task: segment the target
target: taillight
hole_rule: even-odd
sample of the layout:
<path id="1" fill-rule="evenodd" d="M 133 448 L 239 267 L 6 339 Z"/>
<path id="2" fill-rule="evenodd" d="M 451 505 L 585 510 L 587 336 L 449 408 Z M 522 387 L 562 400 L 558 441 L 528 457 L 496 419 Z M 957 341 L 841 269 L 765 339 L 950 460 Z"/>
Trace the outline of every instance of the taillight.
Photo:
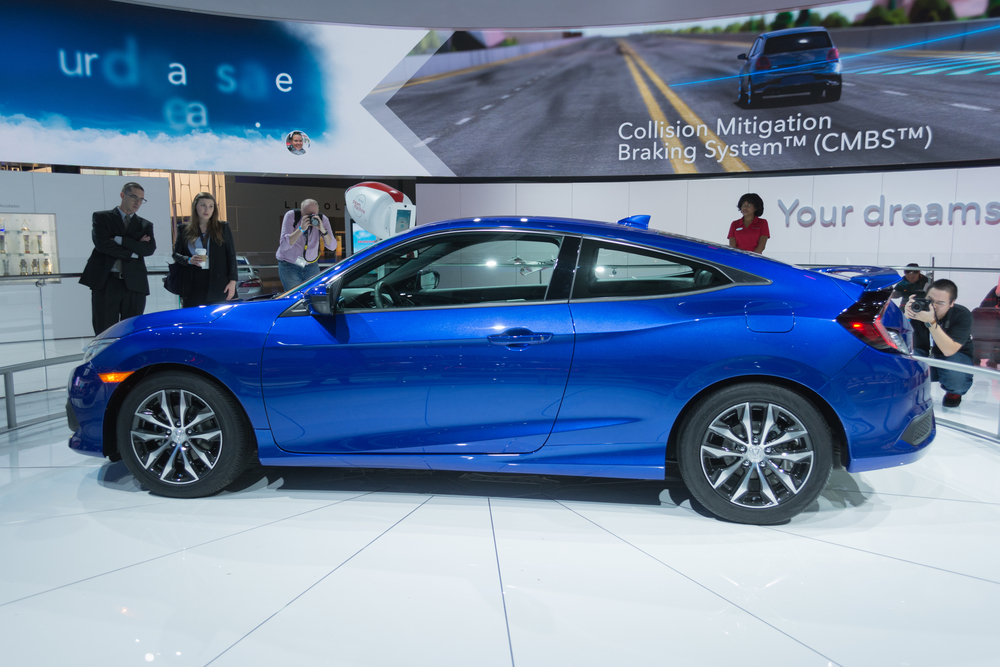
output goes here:
<path id="1" fill-rule="evenodd" d="M 769 59 L 765 56 L 761 56 L 757 61 L 756 66 L 756 70 L 765 70 L 770 69 L 771 65 Z"/>
<path id="2" fill-rule="evenodd" d="M 829 50 L 827 56 L 827 61 L 835 61 L 839 59 L 839 50 L 835 47 Z"/>
<path id="3" fill-rule="evenodd" d="M 239 283 L 239 287 L 246 288 L 261 287 L 263 282 L 258 278 L 254 278 L 249 280 L 243 281 Z"/>
<path id="4" fill-rule="evenodd" d="M 888 289 L 881 292 L 869 292 L 864 294 L 860 300 L 837 317 L 837 321 L 849 331 L 864 342 L 882 351 L 893 351 L 903 354 L 910 354 L 907 344 L 899 333 L 884 326 L 882 320 L 886 308 L 890 302 Z"/>

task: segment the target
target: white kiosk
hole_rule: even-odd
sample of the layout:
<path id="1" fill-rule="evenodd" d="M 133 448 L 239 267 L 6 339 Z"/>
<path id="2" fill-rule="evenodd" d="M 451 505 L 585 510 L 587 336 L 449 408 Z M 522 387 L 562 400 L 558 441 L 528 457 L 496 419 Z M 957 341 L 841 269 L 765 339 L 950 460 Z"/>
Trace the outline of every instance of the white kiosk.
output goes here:
<path id="1" fill-rule="evenodd" d="M 416 225 L 416 216 L 415 207 L 410 199 L 403 193 L 382 183 L 374 182 L 362 182 L 347 189 L 345 193 L 346 204 L 345 211 L 345 229 L 350 230 L 349 242 L 352 246 L 344 251 L 353 254 L 371 245 L 412 228 Z"/>

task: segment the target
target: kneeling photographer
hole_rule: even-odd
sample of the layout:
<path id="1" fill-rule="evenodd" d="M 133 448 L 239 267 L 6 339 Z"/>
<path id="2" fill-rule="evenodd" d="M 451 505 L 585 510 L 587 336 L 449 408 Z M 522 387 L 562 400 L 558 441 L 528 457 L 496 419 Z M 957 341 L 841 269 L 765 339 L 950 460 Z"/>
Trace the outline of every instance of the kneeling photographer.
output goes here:
<path id="1" fill-rule="evenodd" d="M 319 214 L 319 205 L 315 200 L 307 199 L 301 202 L 301 209 L 288 210 L 283 218 L 279 246 L 275 256 L 279 261 L 279 275 L 284 291 L 289 290 L 322 272 L 318 262 L 320 255 L 320 238 L 322 237 L 326 245 L 326 249 L 332 252 L 336 251 L 337 245 L 330 222 L 326 216 Z"/>
<path id="2" fill-rule="evenodd" d="M 923 298 L 919 293 L 910 296 L 905 308 L 906 317 L 923 323 L 929 331 L 932 345 L 929 356 L 925 350 L 914 349 L 914 355 L 930 357 L 960 364 L 972 366 L 973 346 L 971 335 L 972 315 L 966 307 L 955 303 L 957 296 L 957 286 L 950 280 L 943 279 L 932 282 Z M 939 382 L 946 393 L 943 402 L 943 408 L 957 407 L 973 382 L 973 376 L 969 374 L 931 367 L 931 380 Z"/>

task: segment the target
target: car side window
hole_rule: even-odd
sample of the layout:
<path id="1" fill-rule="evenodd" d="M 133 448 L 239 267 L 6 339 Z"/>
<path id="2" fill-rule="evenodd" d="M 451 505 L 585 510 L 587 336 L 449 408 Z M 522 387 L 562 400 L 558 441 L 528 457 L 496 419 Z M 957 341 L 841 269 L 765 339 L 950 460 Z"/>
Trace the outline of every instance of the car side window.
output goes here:
<path id="1" fill-rule="evenodd" d="M 645 297 L 668 296 L 703 291 L 729 285 L 732 281 L 716 267 L 684 257 L 650 249 L 591 239 L 586 239 L 582 247 L 580 262 L 572 294 L 572 299 Z"/>
<path id="2" fill-rule="evenodd" d="M 339 308 L 347 311 L 370 308 L 426 308 L 544 301 L 559 253 L 563 237 L 544 234 L 490 231 L 447 233 L 402 246 L 350 271 L 345 277 Z"/>
<path id="3" fill-rule="evenodd" d="M 758 56 L 760 53 L 763 40 L 758 38 L 754 43 L 748 55 L 748 58 L 752 58 Z"/>

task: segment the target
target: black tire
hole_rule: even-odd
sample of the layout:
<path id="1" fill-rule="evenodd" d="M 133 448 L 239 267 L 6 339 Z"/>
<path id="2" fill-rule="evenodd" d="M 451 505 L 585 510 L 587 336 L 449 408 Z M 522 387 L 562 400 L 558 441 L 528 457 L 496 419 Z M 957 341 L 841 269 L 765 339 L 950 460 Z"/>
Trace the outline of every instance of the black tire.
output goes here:
<path id="1" fill-rule="evenodd" d="M 759 105 L 760 101 L 754 92 L 752 81 L 748 81 L 748 87 L 746 97 L 746 108 L 752 108 Z"/>
<path id="2" fill-rule="evenodd" d="M 822 492 L 832 472 L 832 437 L 825 419 L 809 401 L 782 387 L 761 383 L 745 383 L 725 388 L 705 397 L 686 419 L 680 432 L 677 454 L 681 475 L 692 496 L 719 518 L 736 523 L 767 525 L 784 522 L 806 509 Z M 746 423 L 750 425 L 751 436 L 746 438 Z"/>
<path id="3" fill-rule="evenodd" d="M 842 90 L 842 86 L 837 86 L 832 88 L 828 88 L 825 93 L 827 102 L 835 102 L 840 100 Z"/>
<path id="4" fill-rule="evenodd" d="M 748 105 L 747 95 L 744 91 L 742 81 L 740 81 L 738 95 L 737 105 L 741 107 L 747 107 Z"/>
<path id="5" fill-rule="evenodd" d="M 217 493 L 233 482 L 246 468 L 253 450 L 251 432 L 240 404 L 219 385 L 196 375 L 180 372 L 165 372 L 146 377 L 130 391 L 119 411 L 117 427 L 118 448 L 124 462 L 137 480 L 155 494 L 178 498 L 204 497 Z"/>

